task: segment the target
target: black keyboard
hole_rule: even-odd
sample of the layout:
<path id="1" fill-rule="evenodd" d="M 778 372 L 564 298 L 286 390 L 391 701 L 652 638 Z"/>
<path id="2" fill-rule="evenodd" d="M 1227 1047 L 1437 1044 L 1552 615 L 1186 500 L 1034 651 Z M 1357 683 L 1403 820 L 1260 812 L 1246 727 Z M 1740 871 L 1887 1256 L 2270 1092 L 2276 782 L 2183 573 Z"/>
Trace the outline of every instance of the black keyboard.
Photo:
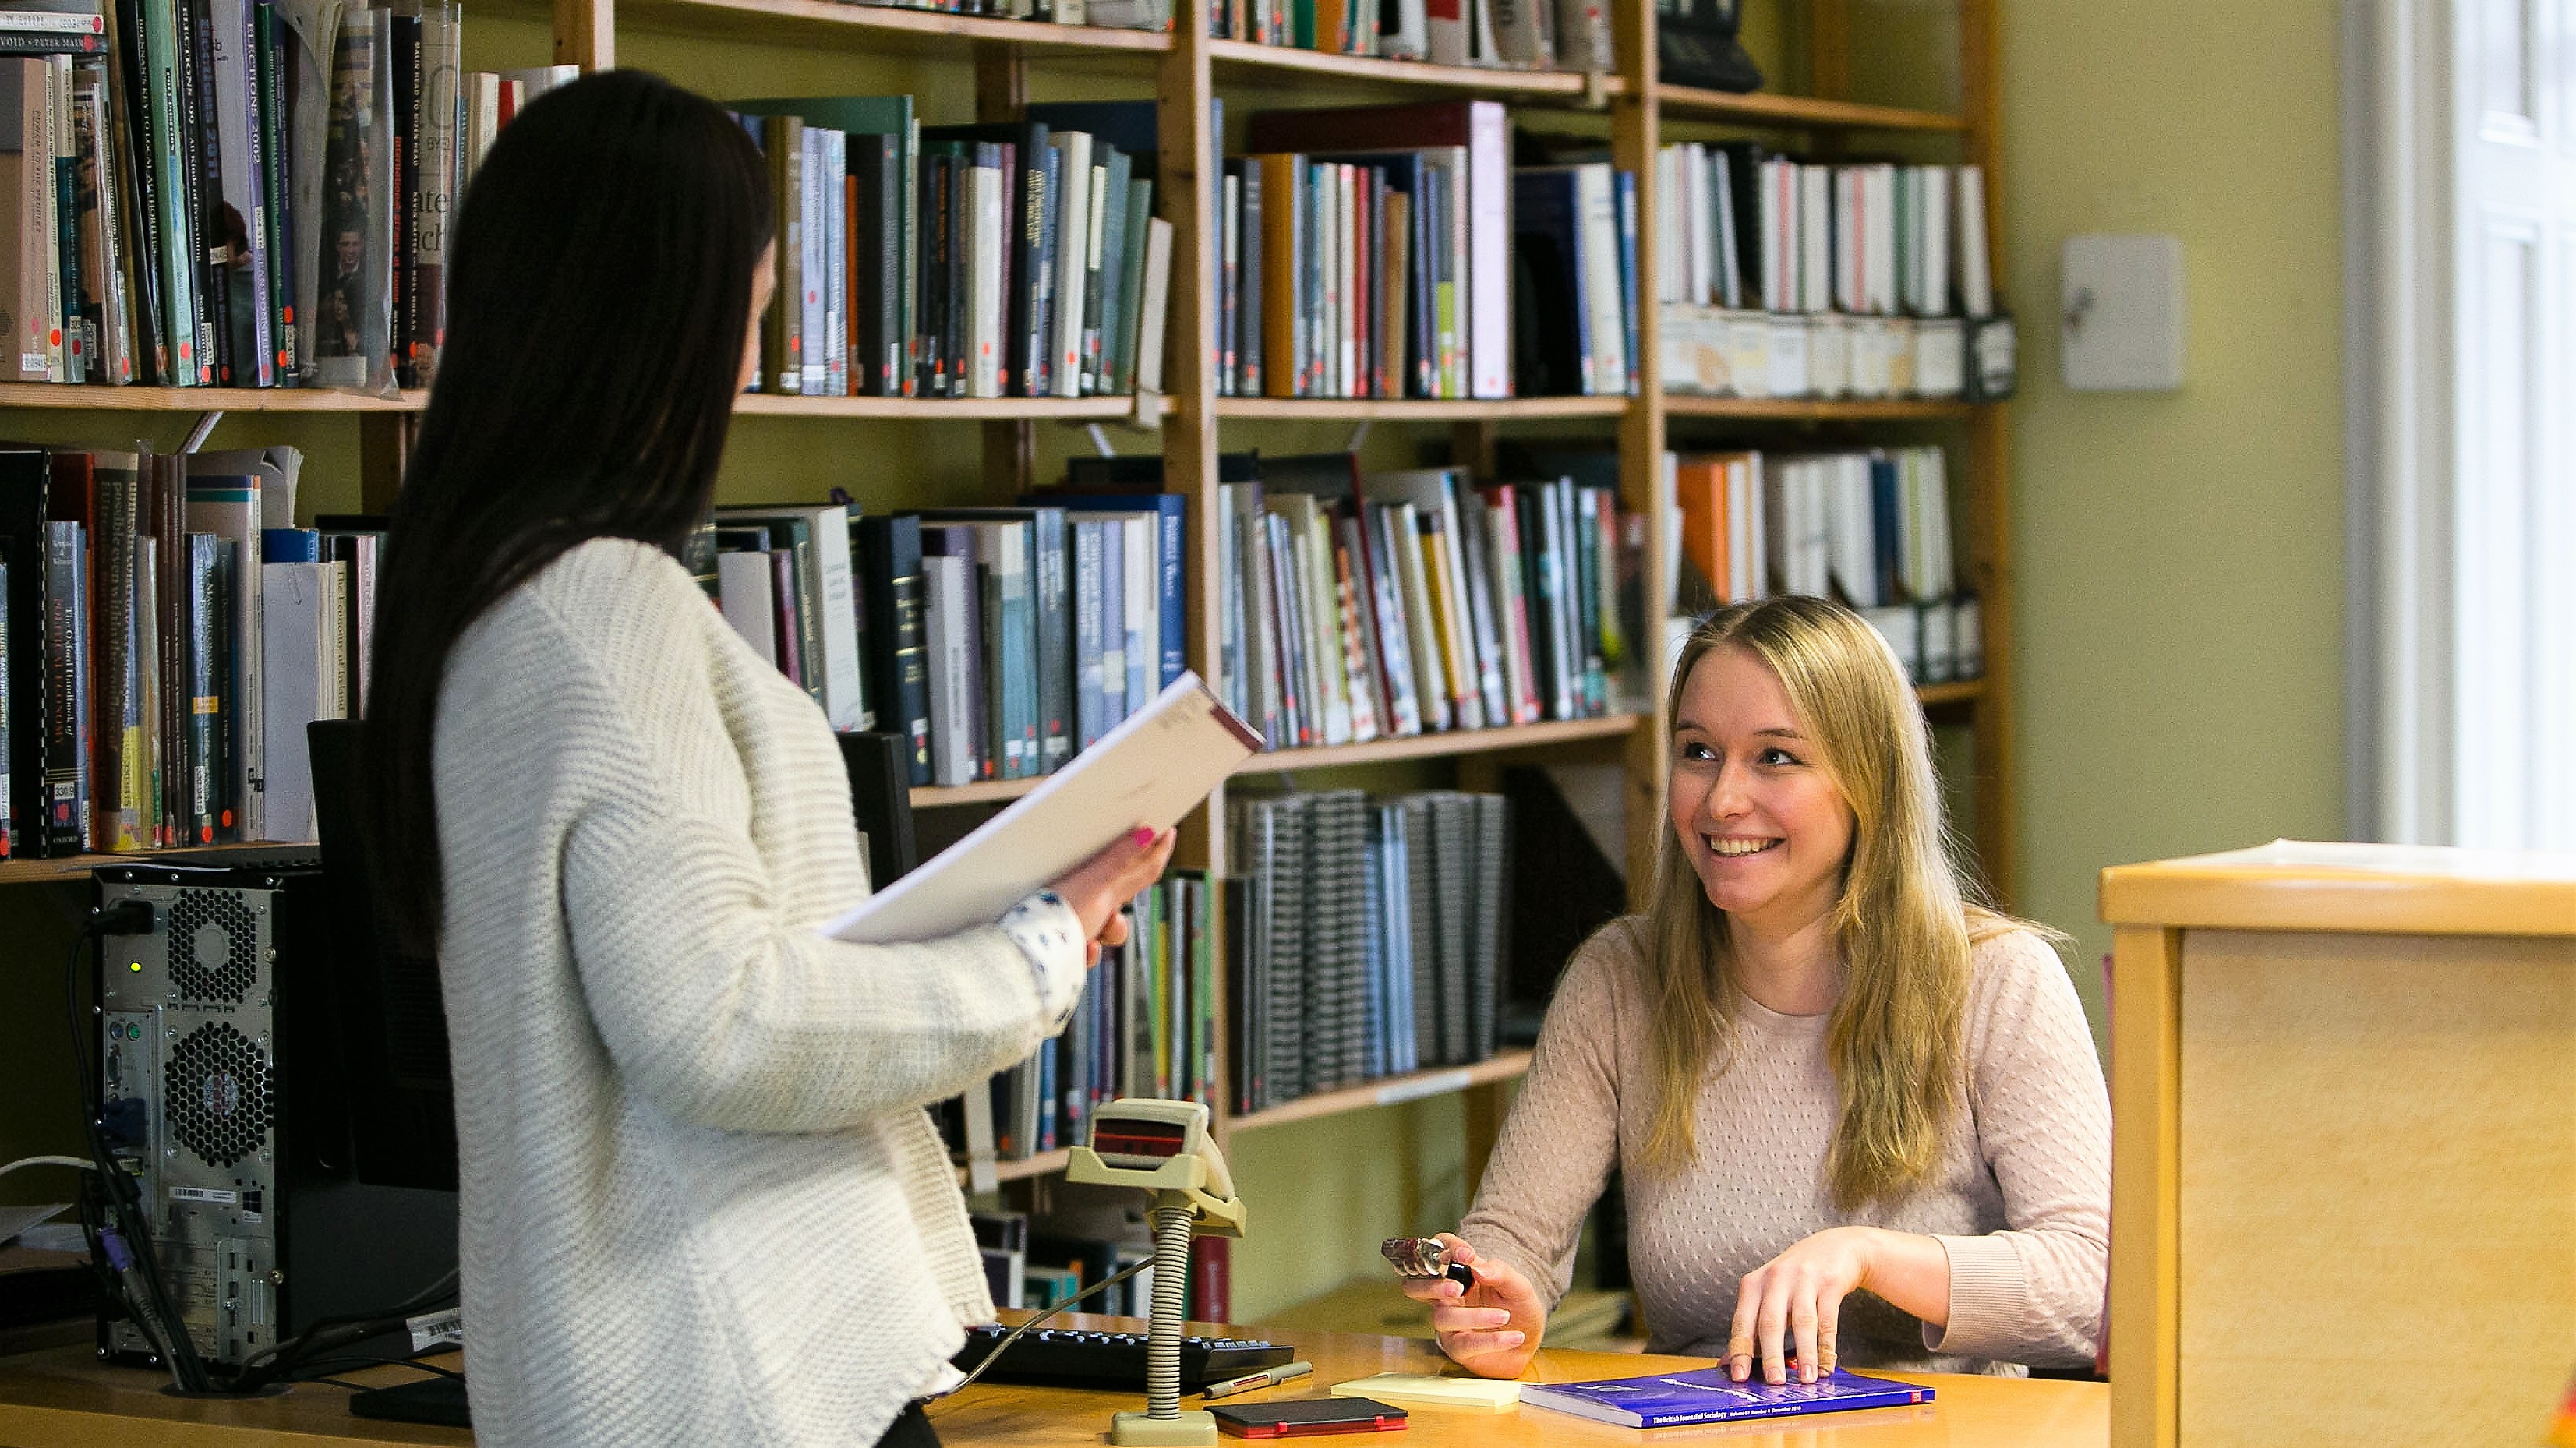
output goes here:
<path id="1" fill-rule="evenodd" d="M 1138 1393 L 1146 1391 L 1147 1334 L 1039 1328 L 1022 1335 L 979 1381 L 1030 1383 Z M 1265 1341 L 1191 1336 L 1182 1340 L 1180 1363 L 1183 1390 L 1188 1392 L 1293 1360 L 1293 1348 Z M 997 1325 L 969 1327 L 966 1345 L 950 1360 L 959 1371 L 973 1371 L 1010 1330 Z"/>

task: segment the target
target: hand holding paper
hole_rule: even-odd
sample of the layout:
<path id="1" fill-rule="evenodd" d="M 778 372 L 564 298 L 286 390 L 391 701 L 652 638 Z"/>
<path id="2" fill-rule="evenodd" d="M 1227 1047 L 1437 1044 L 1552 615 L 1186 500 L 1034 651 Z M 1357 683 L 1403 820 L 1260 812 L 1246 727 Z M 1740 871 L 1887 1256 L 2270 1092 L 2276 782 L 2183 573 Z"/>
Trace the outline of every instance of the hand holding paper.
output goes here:
<path id="1" fill-rule="evenodd" d="M 1056 892 L 1082 920 L 1088 942 L 1086 964 L 1097 964 L 1103 947 L 1124 945 L 1129 933 L 1124 908 L 1135 896 L 1159 879 L 1177 841 L 1177 830 L 1156 831 L 1142 826 L 1120 837 L 1069 874 L 1054 882 Z"/>
<path id="2" fill-rule="evenodd" d="M 1194 673 L 1185 672 L 1145 707 L 954 846 L 825 927 L 824 934 L 865 945 L 926 940 L 991 922 L 1036 889 L 1055 884 L 1099 938 L 1118 908 L 1141 883 L 1101 905 L 1132 869 L 1159 872 L 1169 853 L 1168 841 L 1144 847 L 1145 860 L 1108 864 L 1098 857 L 1139 828 L 1165 833 L 1259 748 L 1259 738 L 1212 695 Z M 1086 892 L 1090 905 L 1061 889 L 1067 881 Z"/>

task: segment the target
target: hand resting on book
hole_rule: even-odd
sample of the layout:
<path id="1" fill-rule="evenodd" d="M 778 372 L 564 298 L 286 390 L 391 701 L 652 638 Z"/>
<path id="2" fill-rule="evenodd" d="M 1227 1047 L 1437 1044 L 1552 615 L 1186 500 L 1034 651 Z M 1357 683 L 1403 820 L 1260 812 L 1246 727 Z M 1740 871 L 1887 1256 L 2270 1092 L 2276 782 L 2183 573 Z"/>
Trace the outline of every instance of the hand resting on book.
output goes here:
<path id="1" fill-rule="evenodd" d="M 1089 940 L 1086 953 L 1087 964 L 1097 965 L 1103 947 L 1124 944 L 1129 932 L 1123 909 L 1139 893 L 1160 878 L 1174 850 L 1178 831 L 1166 829 L 1158 835 L 1149 828 L 1139 827 L 1119 836 L 1115 841 L 1053 884 L 1054 891 L 1079 915 Z"/>

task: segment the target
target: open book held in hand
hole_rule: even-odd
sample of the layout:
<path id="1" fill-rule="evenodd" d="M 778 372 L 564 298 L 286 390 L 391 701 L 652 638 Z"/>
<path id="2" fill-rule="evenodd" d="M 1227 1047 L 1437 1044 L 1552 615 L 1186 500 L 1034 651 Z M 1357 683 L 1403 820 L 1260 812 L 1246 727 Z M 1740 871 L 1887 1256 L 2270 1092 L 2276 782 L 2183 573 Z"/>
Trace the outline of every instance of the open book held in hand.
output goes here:
<path id="1" fill-rule="evenodd" d="M 824 934 L 856 943 L 877 944 L 926 940 L 996 921 L 1021 899 L 1067 874 L 1132 828 L 1169 829 L 1260 747 L 1259 736 L 1214 697 L 1194 672 L 1184 671 L 1159 696 L 967 837 L 824 927 Z"/>

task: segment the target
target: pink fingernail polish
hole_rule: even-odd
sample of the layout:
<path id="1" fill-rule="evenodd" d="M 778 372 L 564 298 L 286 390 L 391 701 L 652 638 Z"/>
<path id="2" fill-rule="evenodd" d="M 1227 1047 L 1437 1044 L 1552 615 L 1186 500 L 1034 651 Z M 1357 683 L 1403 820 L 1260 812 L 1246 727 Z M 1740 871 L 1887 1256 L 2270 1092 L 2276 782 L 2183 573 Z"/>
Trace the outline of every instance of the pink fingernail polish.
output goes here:
<path id="1" fill-rule="evenodd" d="M 1156 832 L 1149 828 L 1140 826 L 1133 833 L 1133 841 L 1137 846 L 1142 847 L 1151 845 L 1156 837 Z"/>

